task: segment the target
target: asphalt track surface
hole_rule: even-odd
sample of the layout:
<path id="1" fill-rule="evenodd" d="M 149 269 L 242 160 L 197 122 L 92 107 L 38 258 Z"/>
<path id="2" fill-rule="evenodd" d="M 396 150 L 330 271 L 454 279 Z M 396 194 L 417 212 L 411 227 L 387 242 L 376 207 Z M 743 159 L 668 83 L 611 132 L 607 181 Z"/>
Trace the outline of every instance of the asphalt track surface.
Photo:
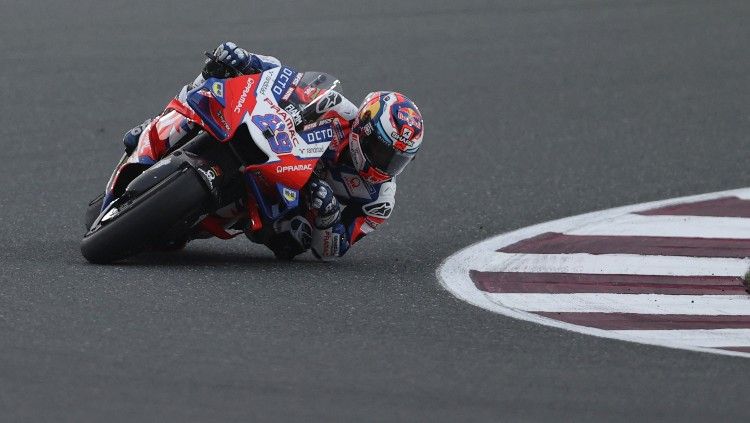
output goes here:
<path id="1" fill-rule="evenodd" d="M 654 347 L 590 337 L 498 316 L 457 300 L 439 286 L 434 273 L 441 260 L 462 247 L 495 234 L 547 220 L 630 203 L 747 186 L 750 76 L 750 3 L 743 1 L 480 1 L 251 3 L 189 2 L 2 2 L 0 87 L 2 187 L 0 193 L 0 421 L 388 421 L 609 420 L 747 421 L 750 360 Z M 144 257 L 111 267 L 86 264 L 78 249 L 84 206 L 103 186 L 121 151 L 121 133 L 160 110 L 179 87 L 200 70 L 202 51 L 228 39 L 302 69 L 330 71 L 342 78 L 346 94 L 356 101 L 372 89 L 401 89 L 419 104 L 428 124 L 422 154 L 399 180 L 398 204 L 390 223 L 355 247 L 340 263 L 322 264 L 309 259 L 279 263 L 264 249 L 242 240 L 194 242 L 182 253 Z"/>

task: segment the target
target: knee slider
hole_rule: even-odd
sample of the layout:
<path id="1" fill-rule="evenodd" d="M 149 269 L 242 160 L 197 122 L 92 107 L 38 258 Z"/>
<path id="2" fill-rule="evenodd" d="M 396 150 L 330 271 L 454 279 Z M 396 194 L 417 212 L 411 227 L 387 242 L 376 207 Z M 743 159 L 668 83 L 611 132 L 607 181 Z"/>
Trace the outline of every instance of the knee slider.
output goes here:
<path id="1" fill-rule="evenodd" d="M 298 216 L 293 218 L 290 222 L 290 233 L 297 243 L 305 250 L 309 249 L 312 243 L 312 228 L 309 222 L 304 217 Z"/>

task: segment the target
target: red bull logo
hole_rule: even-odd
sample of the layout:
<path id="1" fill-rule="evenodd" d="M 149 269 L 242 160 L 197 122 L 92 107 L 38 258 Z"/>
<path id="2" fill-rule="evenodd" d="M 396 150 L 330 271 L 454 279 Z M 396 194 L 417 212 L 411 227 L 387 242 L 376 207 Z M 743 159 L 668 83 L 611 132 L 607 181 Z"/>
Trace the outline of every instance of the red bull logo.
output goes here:
<path id="1" fill-rule="evenodd" d="M 420 114 L 414 109 L 408 106 L 404 107 L 403 106 L 398 109 L 397 116 L 398 120 L 400 120 L 402 124 L 404 124 L 416 129 L 422 129 L 422 120 Z"/>
<path id="2" fill-rule="evenodd" d="M 391 132 L 390 136 L 395 142 L 394 146 L 401 151 L 405 151 L 416 150 L 420 144 L 423 124 L 421 115 L 411 103 L 407 101 L 394 104 L 393 109 L 395 112 L 394 126 L 395 131 Z"/>

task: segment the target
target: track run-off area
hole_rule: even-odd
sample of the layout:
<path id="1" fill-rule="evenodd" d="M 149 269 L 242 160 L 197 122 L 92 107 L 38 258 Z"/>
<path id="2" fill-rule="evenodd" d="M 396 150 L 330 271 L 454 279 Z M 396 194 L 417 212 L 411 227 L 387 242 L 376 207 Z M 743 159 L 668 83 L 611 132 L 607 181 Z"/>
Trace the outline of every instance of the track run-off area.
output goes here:
<path id="1" fill-rule="evenodd" d="M 750 299 L 743 281 L 750 263 L 750 189 L 746 188 L 634 205 L 590 213 L 539 224 L 494 237 L 469 247 L 449 257 L 438 270 L 438 277 L 445 288 L 462 300 L 502 315 L 596 336 L 648 344 L 750 358 Z"/>

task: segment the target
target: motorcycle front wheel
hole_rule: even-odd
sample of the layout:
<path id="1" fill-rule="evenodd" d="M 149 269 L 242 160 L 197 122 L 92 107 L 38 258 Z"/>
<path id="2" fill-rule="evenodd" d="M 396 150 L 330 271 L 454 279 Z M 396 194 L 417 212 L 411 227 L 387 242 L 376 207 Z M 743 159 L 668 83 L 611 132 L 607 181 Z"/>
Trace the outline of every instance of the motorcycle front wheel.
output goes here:
<path id="1" fill-rule="evenodd" d="M 210 202 L 210 195 L 204 183 L 194 169 L 187 167 L 177 171 L 144 193 L 132 199 L 125 198 L 117 199 L 92 222 L 81 242 L 81 253 L 91 263 L 106 264 L 132 256 L 139 253 L 176 227 L 183 226 L 187 229 L 207 210 Z"/>

